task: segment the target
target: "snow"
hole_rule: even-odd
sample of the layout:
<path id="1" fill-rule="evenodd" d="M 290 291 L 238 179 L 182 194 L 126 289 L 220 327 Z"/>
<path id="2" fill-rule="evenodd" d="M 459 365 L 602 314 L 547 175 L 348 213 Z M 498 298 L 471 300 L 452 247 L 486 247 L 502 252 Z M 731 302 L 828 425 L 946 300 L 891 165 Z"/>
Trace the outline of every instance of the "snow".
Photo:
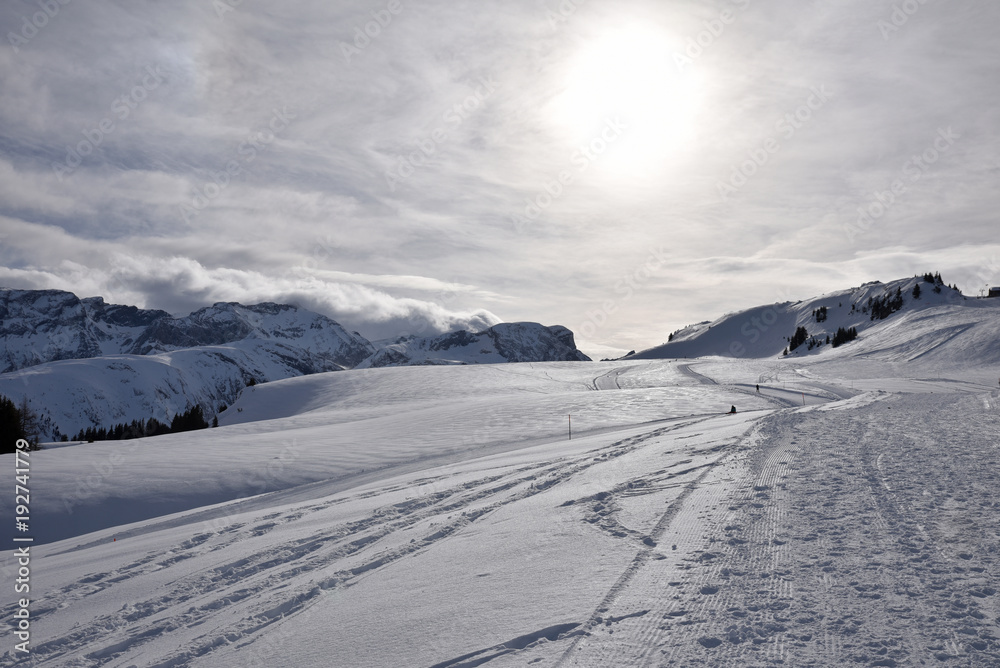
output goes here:
<path id="1" fill-rule="evenodd" d="M 588 357 L 577 350 L 572 332 L 561 326 L 546 327 L 537 323 L 518 322 L 514 323 L 500 323 L 476 333 L 461 331 L 430 337 L 407 337 L 381 342 L 376 352 L 355 367 L 360 369 L 407 365 L 441 365 L 544 361 L 591 361 Z"/>
<path id="2" fill-rule="evenodd" d="M 221 404 L 232 402 L 245 387 L 250 378 L 260 382 L 300 375 L 304 370 L 330 368 L 331 363 L 322 357 L 312 356 L 300 348 L 275 341 L 249 339 L 222 346 L 206 346 L 148 355 L 110 355 L 85 359 L 61 360 L 33 366 L 0 375 L 0 394 L 19 400 L 26 395 L 48 429 L 45 433 L 51 437 L 57 431 L 68 436 L 95 425 L 110 427 L 119 423 L 154 418 L 166 424 L 177 414 L 199 403 L 210 420 Z"/>
<path id="3" fill-rule="evenodd" d="M 916 325 L 925 333 L 925 339 L 902 337 L 914 346 L 910 354 L 931 353 L 934 347 L 953 337 L 962 339 L 961 343 L 943 350 L 956 359 L 976 341 L 986 343 L 995 341 L 996 324 L 1000 311 L 1000 300 L 969 300 L 956 290 L 927 282 L 921 276 L 885 283 L 876 282 L 799 302 L 765 305 L 726 315 L 713 322 L 693 325 L 678 331 L 670 342 L 635 354 L 627 359 L 691 358 L 718 355 L 739 358 L 770 358 L 781 356 L 797 327 L 805 327 L 810 337 L 815 337 L 824 344 L 810 350 L 805 346 L 798 347 L 788 356 L 794 359 L 828 352 L 833 348 L 824 341 L 829 334 L 831 340 L 838 329 L 856 327 L 862 340 L 867 338 L 894 337 L 894 330 Z M 869 300 L 894 295 L 898 290 L 902 298 L 902 309 L 883 320 L 873 320 L 869 311 L 863 311 Z M 856 354 L 858 346 L 854 343 L 835 349 L 842 354 Z M 989 361 L 1000 362 L 1000 350 L 993 344 Z M 823 307 L 827 308 L 825 320 L 820 321 L 814 313 Z M 913 298 L 914 286 L 920 286 L 920 298 Z M 877 350 L 871 343 L 865 350 Z"/>
<path id="4" fill-rule="evenodd" d="M 852 344 L 789 357 L 718 357 L 365 369 L 291 378 L 246 389 L 213 429 L 128 442 L 81 444 L 32 453 L 32 664 L 39 666 L 545 666 L 998 665 L 1000 661 L 1000 497 L 998 317 L 987 300 L 906 310 L 874 325 Z M 0 605 L 7 620 L 14 611 L 12 587 L 4 587 Z M 8 551 L 0 568 L 10 580 L 14 563 Z"/>
<path id="5" fill-rule="evenodd" d="M 177 319 L 161 311 L 143 311 L 131 306 L 106 305 L 100 297 L 80 299 L 68 292 L 0 289 L 0 363 L 7 371 L 0 374 L 0 393 L 19 403 L 25 396 L 38 416 L 43 439 L 57 441 L 90 428 L 98 429 L 153 418 L 168 425 L 174 416 L 198 404 L 210 422 L 221 406 L 233 403 L 250 380 L 260 383 L 333 370 L 409 365 L 440 365 L 526 362 L 547 360 L 590 361 L 575 346 L 572 332 L 561 326 L 546 327 L 536 323 L 499 323 L 477 334 L 462 331 L 426 338 L 409 337 L 377 349 L 359 334 L 350 334 L 330 318 L 291 305 L 218 303 Z"/>

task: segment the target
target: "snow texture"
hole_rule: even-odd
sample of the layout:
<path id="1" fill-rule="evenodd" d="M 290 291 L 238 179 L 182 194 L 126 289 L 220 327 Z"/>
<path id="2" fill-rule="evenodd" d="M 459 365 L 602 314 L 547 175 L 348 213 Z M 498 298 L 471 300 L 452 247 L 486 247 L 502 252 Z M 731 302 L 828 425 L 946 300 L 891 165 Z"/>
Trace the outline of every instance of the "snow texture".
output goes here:
<path id="1" fill-rule="evenodd" d="M 245 390 L 216 429 L 116 443 L 73 444 L 32 453 L 32 505 L 38 543 L 32 549 L 32 653 L 29 666 L 397 666 L 506 668 L 516 666 L 1000 666 L 1000 484 L 1000 384 L 998 302 L 972 300 L 903 310 L 867 328 L 856 342 L 790 357 L 735 357 L 380 368 L 295 377 Z M 8 620 L 16 609 L 11 586 L 3 588 L 0 609 Z M 10 582 L 17 564 L 8 550 L 0 567 Z M 4 664 L 17 659 L 7 645 Z"/>
<path id="2" fill-rule="evenodd" d="M 349 333 L 330 318 L 293 306 L 268 303 L 246 306 L 236 303 L 219 303 L 178 319 L 160 311 L 145 311 L 129 306 L 106 305 L 100 297 L 80 299 L 68 292 L 0 289 L 0 332 L 4 336 L 0 360 L 8 372 L 0 374 L 0 394 L 18 402 L 25 396 L 39 416 L 45 439 L 58 440 L 90 427 L 99 428 L 153 418 L 165 423 L 197 404 L 210 420 L 223 405 L 231 405 L 247 385 L 348 368 L 440 364 L 466 364 L 590 359 L 576 349 L 572 332 L 562 326 L 547 327 L 534 323 L 502 323 L 478 333 L 459 331 L 431 338 L 411 338 L 378 349 L 358 333 Z"/>
<path id="3" fill-rule="evenodd" d="M 500 323 L 478 333 L 460 331 L 434 337 L 406 337 L 385 345 L 373 355 L 360 364 L 357 368 L 374 368 L 390 366 L 444 364 L 492 363 L 545 361 L 590 361 L 589 357 L 576 349 L 573 332 L 561 326 L 545 327 L 538 323 Z"/>

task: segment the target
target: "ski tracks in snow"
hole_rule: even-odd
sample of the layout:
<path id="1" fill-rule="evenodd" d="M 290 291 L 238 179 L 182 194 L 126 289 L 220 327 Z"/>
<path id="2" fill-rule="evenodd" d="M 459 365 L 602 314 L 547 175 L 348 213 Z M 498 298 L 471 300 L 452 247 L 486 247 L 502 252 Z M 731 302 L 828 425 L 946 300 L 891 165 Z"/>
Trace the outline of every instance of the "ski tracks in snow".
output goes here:
<path id="1" fill-rule="evenodd" d="M 33 647 L 34 665 L 100 665 L 112 661 L 125 665 L 142 659 L 144 645 L 173 637 L 175 650 L 153 664 L 158 668 L 183 667 L 225 645 L 244 646 L 281 637 L 280 629 L 261 636 L 262 630 L 309 609 L 327 592 L 348 586 L 376 570 L 435 545 L 496 510 L 545 491 L 597 465 L 633 452 L 668 432 L 712 418 L 687 418 L 574 456 L 507 468 L 461 483 L 442 476 L 405 482 L 395 486 L 295 506 L 243 521 L 218 521 L 201 525 L 205 529 L 171 550 L 148 553 L 111 571 L 93 573 L 35 601 L 34 619 L 43 620 L 56 611 L 112 596 L 114 586 L 134 578 L 154 578 L 163 584 L 115 611 L 100 614 L 60 636 L 42 640 Z M 305 535 L 275 531 L 280 527 L 316 517 L 340 504 L 415 489 L 427 492 L 403 501 L 374 507 L 365 517 L 324 526 Z M 507 643 L 439 664 L 443 666 L 467 664 L 468 658 L 506 654 L 540 639 L 561 637 L 579 624 L 562 624 L 513 639 Z M 692 472 L 665 470 L 611 492 L 624 494 L 652 491 Z M 595 526 L 640 543 L 646 536 L 605 522 L 602 516 L 594 521 Z M 306 585 L 275 587 L 275 582 L 294 582 L 312 574 Z M 234 552 L 243 555 L 235 559 L 225 556 Z"/>
<path id="2" fill-rule="evenodd" d="M 559 658 L 545 665 L 586 667 L 694 665 L 715 666 L 829 665 L 884 666 L 935 665 L 1000 666 L 1000 599 L 996 580 L 1000 567 L 1000 530 L 996 523 L 1000 459 L 995 443 L 996 414 L 989 415 L 993 429 L 987 432 L 974 420 L 955 419 L 969 410 L 975 415 L 982 396 L 956 396 L 946 400 L 911 394 L 844 410 L 785 412 L 761 421 L 743 449 L 703 474 L 666 511 L 657 532 L 658 545 L 642 550 Z M 709 484 L 728 475 L 735 479 L 726 486 Z"/>
<path id="3" fill-rule="evenodd" d="M 592 389 L 597 390 L 618 390 L 622 389 L 618 381 L 618 377 L 633 367 L 620 367 L 612 370 L 595 378 L 592 382 Z"/>
<path id="4" fill-rule="evenodd" d="M 718 382 L 709 377 L 695 371 L 691 369 L 692 364 L 688 363 L 689 364 L 677 364 L 676 368 L 683 374 L 693 379 L 701 384 L 710 385 L 717 385 Z"/>

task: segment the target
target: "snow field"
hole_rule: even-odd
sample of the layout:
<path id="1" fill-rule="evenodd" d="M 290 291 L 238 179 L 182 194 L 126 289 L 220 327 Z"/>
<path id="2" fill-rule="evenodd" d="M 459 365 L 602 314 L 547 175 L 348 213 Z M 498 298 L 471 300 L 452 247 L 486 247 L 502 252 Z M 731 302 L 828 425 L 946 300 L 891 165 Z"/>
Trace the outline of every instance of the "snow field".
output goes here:
<path id="1" fill-rule="evenodd" d="M 84 444 L 35 453 L 33 462 L 46 474 L 33 482 L 39 518 L 36 540 L 47 542 L 213 504 L 315 484 L 330 493 L 381 475 L 565 438 L 568 414 L 572 414 L 576 436 L 683 415 L 724 412 L 732 403 L 765 409 L 769 403 L 723 386 L 706 391 L 671 373 L 668 363 L 662 376 L 651 376 L 643 386 L 615 392 L 595 391 L 593 381 L 602 371 L 578 362 L 546 365 L 522 365 L 380 369 L 330 373 L 290 379 L 249 388 L 226 414 L 233 421 L 215 429 L 127 441 Z M 249 422 L 257 414 L 264 419 Z"/>
<path id="2" fill-rule="evenodd" d="M 671 472 L 669 445 L 632 428 L 633 435 L 617 441 L 601 435 L 522 450 L 516 463 L 503 463 L 500 457 L 453 465 L 429 477 L 423 473 L 320 500 L 231 517 L 229 522 L 194 523 L 111 542 L 111 530 L 99 533 L 89 547 L 74 550 L 69 540 L 52 545 L 51 569 L 39 569 L 40 580 L 65 582 L 39 604 L 39 628 L 46 628 L 48 614 L 78 620 L 74 629 L 35 648 L 41 665 L 61 665 L 70 660 L 100 662 L 113 659 L 113 665 L 185 665 L 197 658 L 205 665 L 275 665 L 268 650 L 285 656 L 301 647 L 301 642 L 246 644 L 281 617 L 321 606 L 313 618 L 318 627 L 343 629 L 343 635 L 323 634 L 325 656 L 349 656 L 342 665 L 386 665 L 387 651 L 406 664 L 428 636 L 422 613 L 459 619 L 471 627 L 454 636 L 436 633 L 426 651 L 427 659 L 468 651 L 468 637 L 509 640 L 526 628 L 548 628 L 551 616 L 566 617 L 578 613 L 595 585 L 630 556 L 632 545 L 639 545 L 638 532 L 593 526 L 594 509 L 564 504 L 582 493 L 588 500 L 628 471 L 642 478 L 649 452 L 625 467 L 620 463 L 642 448 L 655 447 L 666 468 L 657 475 L 685 479 Z M 510 606 L 511 595 L 547 602 L 538 606 Z M 727 415 L 706 419 L 722 423 L 727 440 L 735 428 Z M 593 476 L 566 491 L 574 476 L 584 471 Z M 483 563 L 483 572 L 468 573 L 466 564 Z M 455 606 L 469 605 L 468 614 L 450 615 Z M 119 550 L 133 542 L 147 551 Z M 685 450 L 697 449 L 698 432 Z M 290 666 L 312 659 L 296 655 Z M 662 436 L 677 425 L 655 430 Z M 150 662 L 148 657 L 167 657 L 164 662 Z M 88 623 L 78 623 L 84 608 Z M 305 627 L 298 620 L 295 638 Z M 366 654 L 366 642 L 378 650 Z M 225 654 L 239 650 L 239 658 Z"/>
<path id="3" fill-rule="evenodd" d="M 312 376 L 261 385 L 241 397 L 227 427 L 141 441 L 108 477 L 117 489 L 98 491 L 57 519 L 71 537 L 33 548 L 35 666 L 484 666 L 835 665 L 996 665 L 1000 660 L 997 467 L 998 393 L 979 381 L 998 370 L 949 367 L 926 357 L 908 364 L 882 363 L 896 377 L 876 377 L 838 357 L 817 358 L 795 366 L 723 359 L 383 369 Z M 72 488 L 83 468 L 110 457 L 121 443 L 72 446 L 33 454 L 39 501 Z M 757 395 L 752 384 L 762 375 L 781 379 Z M 294 444 L 296 457 L 279 460 L 283 440 Z M 573 412 L 574 439 L 565 440 L 565 414 Z M 122 524 L 123 506 L 146 515 Z"/>

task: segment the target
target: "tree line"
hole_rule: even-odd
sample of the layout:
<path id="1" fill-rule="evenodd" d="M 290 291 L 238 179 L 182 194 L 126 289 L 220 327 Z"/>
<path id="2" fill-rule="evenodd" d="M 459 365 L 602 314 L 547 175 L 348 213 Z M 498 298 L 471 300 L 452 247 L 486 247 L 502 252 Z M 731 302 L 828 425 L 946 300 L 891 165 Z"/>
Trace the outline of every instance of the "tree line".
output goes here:
<path id="1" fill-rule="evenodd" d="M 196 405 L 174 416 L 168 425 L 154 418 L 121 423 L 108 427 L 89 427 L 78 432 L 72 440 L 91 442 L 109 440 L 123 440 L 196 430 L 218 425 L 217 417 L 213 419 L 211 426 L 206 420 L 201 406 Z M 30 449 L 37 450 L 41 433 L 40 423 L 37 415 L 31 408 L 25 396 L 19 404 L 0 394 L 0 454 L 12 453 L 16 451 L 16 442 L 20 439 L 26 440 L 30 445 Z M 69 439 L 63 434 L 64 441 Z"/>
<path id="2" fill-rule="evenodd" d="M 73 440 L 84 441 L 124 440 L 173 433 L 177 433 L 199 429 L 208 428 L 209 424 L 205 419 L 200 405 L 195 405 L 186 411 L 175 415 L 168 426 L 155 418 L 150 418 L 146 420 L 134 420 L 129 423 L 120 423 L 107 428 L 103 427 L 90 427 L 74 436 Z M 218 426 L 217 418 L 213 418 L 212 426 Z"/>
<path id="3" fill-rule="evenodd" d="M 21 404 L 17 404 L 12 400 L 0 394 L 0 454 L 12 453 L 17 450 L 16 443 L 20 438 L 28 442 L 32 450 L 38 450 L 39 428 L 38 417 L 30 407 L 26 397 L 22 398 Z"/>

